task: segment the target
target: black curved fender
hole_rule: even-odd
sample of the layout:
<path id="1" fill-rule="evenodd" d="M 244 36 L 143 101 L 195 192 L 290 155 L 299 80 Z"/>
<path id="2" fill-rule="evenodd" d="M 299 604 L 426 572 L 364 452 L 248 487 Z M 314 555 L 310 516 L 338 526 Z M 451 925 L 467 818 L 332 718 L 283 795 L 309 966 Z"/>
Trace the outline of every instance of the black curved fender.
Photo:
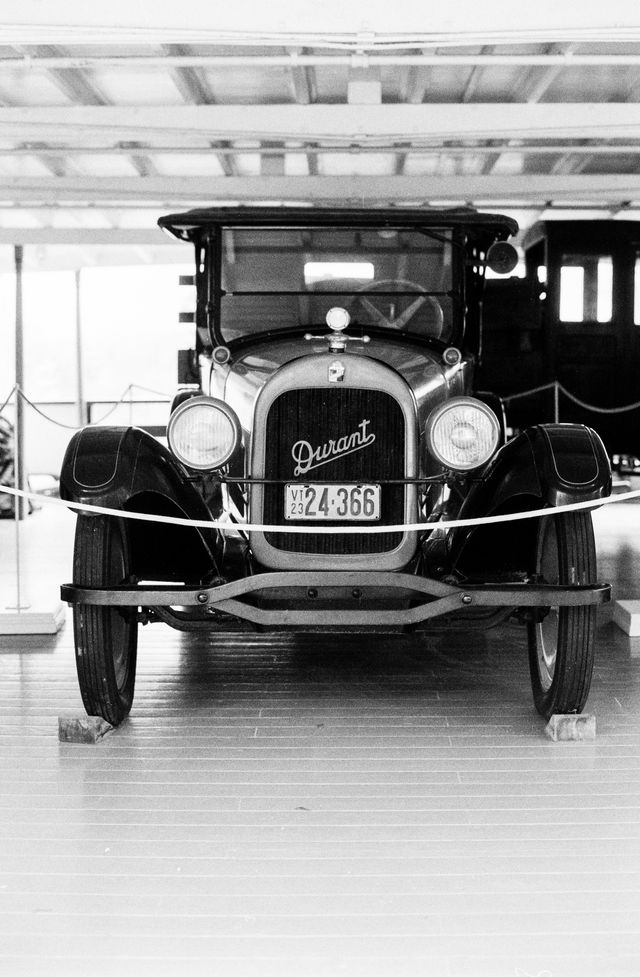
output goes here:
<path id="1" fill-rule="evenodd" d="M 607 497 L 611 491 L 611 467 L 603 444 L 597 433 L 582 424 L 546 424 L 527 428 L 501 448 L 494 459 L 473 484 L 460 510 L 458 518 L 480 518 L 500 513 L 524 511 L 547 506 L 553 507 L 583 501 L 593 501 Z M 449 544 L 454 565 L 459 562 L 463 550 L 473 541 L 473 564 L 482 562 L 481 550 L 490 563 L 513 566 L 513 549 L 524 547 L 534 521 L 529 519 L 527 523 L 510 522 L 499 526 L 473 528 L 465 527 L 451 531 Z"/>
<path id="2" fill-rule="evenodd" d="M 63 500 L 111 508 L 211 521 L 212 516 L 202 497 L 185 475 L 184 471 L 168 450 L 147 432 L 135 427 L 83 428 L 72 437 L 64 456 L 60 478 L 60 495 Z M 134 548 L 134 560 L 138 577 L 148 570 L 169 574 L 169 578 L 184 578 L 185 548 L 191 559 L 189 566 L 192 571 L 215 566 L 221 549 L 220 535 L 217 530 L 192 529 L 132 520 L 129 522 Z M 189 545 L 185 546 L 185 536 L 189 538 Z"/>

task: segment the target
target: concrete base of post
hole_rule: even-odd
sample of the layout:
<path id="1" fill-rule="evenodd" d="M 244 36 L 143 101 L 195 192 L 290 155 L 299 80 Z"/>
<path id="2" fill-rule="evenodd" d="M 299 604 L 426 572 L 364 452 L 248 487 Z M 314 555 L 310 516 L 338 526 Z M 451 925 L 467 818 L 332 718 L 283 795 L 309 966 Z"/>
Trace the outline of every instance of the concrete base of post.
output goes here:
<path id="1" fill-rule="evenodd" d="M 61 602 L 57 602 L 50 607 L 27 607 L 19 609 L 10 607 L 0 609 L 0 635 L 35 635 L 56 634 L 63 626 L 66 616 L 66 605 Z"/>

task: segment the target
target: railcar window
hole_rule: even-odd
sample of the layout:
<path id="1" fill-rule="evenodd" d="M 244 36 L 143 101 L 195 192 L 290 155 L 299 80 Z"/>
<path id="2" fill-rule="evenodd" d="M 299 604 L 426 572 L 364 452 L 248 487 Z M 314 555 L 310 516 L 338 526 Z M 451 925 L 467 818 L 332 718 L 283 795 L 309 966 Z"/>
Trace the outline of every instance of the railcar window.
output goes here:
<path id="1" fill-rule="evenodd" d="M 601 255 L 563 255 L 560 271 L 560 320 L 564 322 L 592 322 L 605 323 L 611 321 L 612 315 L 613 281 L 613 264 L 611 256 Z"/>
<path id="2" fill-rule="evenodd" d="M 560 320 L 567 322 L 582 322 L 584 318 L 584 267 L 567 265 L 561 267 L 560 274 Z"/>
<path id="3" fill-rule="evenodd" d="M 597 283 L 597 322 L 607 322 L 611 321 L 613 309 L 613 262 L 611 257 L 602 257 L 598 260 Z"/>

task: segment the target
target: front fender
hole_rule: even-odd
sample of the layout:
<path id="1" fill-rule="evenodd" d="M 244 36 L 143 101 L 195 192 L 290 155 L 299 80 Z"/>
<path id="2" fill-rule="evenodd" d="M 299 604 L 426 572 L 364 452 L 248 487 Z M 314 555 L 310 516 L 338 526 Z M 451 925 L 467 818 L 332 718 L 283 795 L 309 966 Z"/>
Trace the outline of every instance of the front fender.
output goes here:
<path id="1" fill-rule="evenodd" d="M 184 471 L 168 450 L 147 432 L 135 427 L 89 427 L 77 432 L 70 441 L 64 456 L 60 478 L 60 495 L 63 500 L 117 509 L 211 521 L 211 513 L 200 494 L 186 477 Z M 216 566 L 221 547 L 220 534 L 215 530 L 182 528 L 165 524 L 132 520 L 130 525 L 136 575 L 155 578 L 182 579 L 187 575 L 205 572 Z"/>
<path id="2" fill-rule="evenodd" d="M 611 493 L 611 470 L 609 460 L 601 440 L 595 431 L 580 424 L 547 424 L 528 428 L 502 447 L 493 461 L 472 486 L 459 512 L 459 519 L 475 518 L 606 498 Z M 450 553 L 453 564 L 480 569 L 482 563 L 503 568 L 512 567 L 528 557 L 529 538 L 533 530 L 533 520 L 483 527 L 467 527 L 453 530 L 450 536 Z"/>

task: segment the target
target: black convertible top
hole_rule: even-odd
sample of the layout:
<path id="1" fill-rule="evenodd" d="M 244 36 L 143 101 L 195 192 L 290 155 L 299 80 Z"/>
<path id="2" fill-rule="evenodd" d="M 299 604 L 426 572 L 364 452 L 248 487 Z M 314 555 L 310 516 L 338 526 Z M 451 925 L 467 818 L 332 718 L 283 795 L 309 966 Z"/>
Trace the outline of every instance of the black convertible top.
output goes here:
<path id="1" fill-rule="evenodd" d="M 343 227 L 435 228 L 444 229 L 458 227 L 465 228 L 481 237 L 483 231 L 492 239 L 504 239 L 518 232 L 518 224 L 514 219 L 504 215 L 479 212 L 471 208 L 440 209 L 435 208 L 335 208 L 297 207 L 258 207 L 236 206 L 193 209 L 184 213 L 163 216 L 157 221 L 160 227 L 181 240 L 197 241 L 206 227 L 270 227 L 287 228 L 310 227 Z"/>

